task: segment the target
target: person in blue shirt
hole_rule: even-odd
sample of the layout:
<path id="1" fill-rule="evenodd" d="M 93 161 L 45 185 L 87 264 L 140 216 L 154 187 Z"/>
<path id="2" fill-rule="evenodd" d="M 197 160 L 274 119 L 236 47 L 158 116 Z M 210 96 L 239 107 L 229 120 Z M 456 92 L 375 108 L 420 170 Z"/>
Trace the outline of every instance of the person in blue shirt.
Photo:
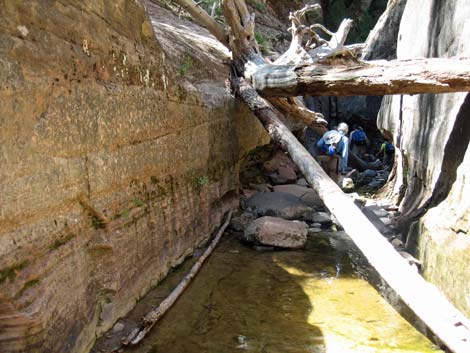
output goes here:
<path id="1" fill-rule="evenodd" d="M 351 152 L 355 153 L 358 157 L 363 158 L 363 155 L 367 153 L 367 148 L 369 145 L 369 141 L 365 132 L 362 127 L 356 124 L 355 124 L 349 138 Z"/>
<path id="2" fill-rule="evenodd" d="M 319 156 L 318 158 L 327 173 L 333 180 L 338 181 L 339 179 L 339 173 L 346 174 L 349 154 L 349 140 L 347 136 L 348 130 L 348 126 L 344 123 L 340 123 L 336 130 L 331 130 L 325 133 L 316 144 L 319 150 Z"/>

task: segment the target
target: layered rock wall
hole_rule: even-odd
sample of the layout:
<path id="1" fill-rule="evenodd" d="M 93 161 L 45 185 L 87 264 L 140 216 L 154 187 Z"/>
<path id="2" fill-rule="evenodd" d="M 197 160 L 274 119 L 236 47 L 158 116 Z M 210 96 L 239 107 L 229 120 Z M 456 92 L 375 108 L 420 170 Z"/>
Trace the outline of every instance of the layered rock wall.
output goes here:
<path id="1" fill-rule="evenodd" d="M 228 54 L 202 30 L 191 30 L 190 24 L 178 26 L 177 21 L 167 17 L 168 23 L 149 18 L 143 3 L 129 0 L 105 1 L 30 1 L 2 0 L 0 4 L 0 164 L 0 352 L 86 352 L 96 336 L 110 328 L 115 320 L 126 313 L 145 292 L 208 237 L 233 199 L 232 194 L 238 187 L 238 162 L 243 155 L 258 144 L 266 142 L 266 135 L 248 111 L 235 105 L 233 98 L 225 93 L 225 79 L 229 68 L 222 63 Z M 153 26 L 173 35 L 167 40 L 173 48 L 192 48 L 183 55 L 158 44 Z M 178 31 L 186 32 L 191 35 L 178 44 Z"/>
<path id="2" fill-rule="evenodd" d="M 467 299 L 470 291 L 468 279 L 470 274 L 463 265 L 461 255 L 468 252 L 467 238 L 470 228 L 468 223 L 469 205 L 464 196 L 468 190 L 469 180 L 464 176 L 470 169 L 468 160 L 470 133 L 470 114 L 469 97 L 467 93 L 454 94 L 403 96 L 385 97 L 377 124 L 384 132 L 393 137 L 398 150 L 398 169 L 395 187 L 395 192 L 399 195 L 401 219 L 405 224 L 425 214 L 419 223 L 415 224 L 408 240 L 409 249 L 414 250 L 423 260 L 424 275 L 437 284 L 454 302 L 458 307 L 470 315 L 470 304 Z M 400 27 L 397 51 L 399 59 L 431 57 L 470 56 L 470 44 L 467 40 L 470 34 L 470 4 L 464 0 L 441 1 L 435 0 L 408 0 L 404 12 Z M 431 207 L 437 207 L 426 213 Z M 462 241 L 455 241 L 459 237 Z"/>

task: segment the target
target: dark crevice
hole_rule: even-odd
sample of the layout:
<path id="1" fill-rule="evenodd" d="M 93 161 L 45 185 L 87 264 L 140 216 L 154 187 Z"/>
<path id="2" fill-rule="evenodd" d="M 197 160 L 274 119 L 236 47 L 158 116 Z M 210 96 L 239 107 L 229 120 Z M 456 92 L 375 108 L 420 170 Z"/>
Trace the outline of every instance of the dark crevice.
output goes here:
<path id="1" fill-rule="evenodd" d="M 429 201 L 429 207 L 434 207 L 445 199 L 456 179 L 458 166 L 462 163 L 470 141 L 470 94 L 467 95 L 455 120 L 454 126 L 451 132 L 444 150 L 444 154 L 442 166 L 439 178 L 434 189 L 434 191 Z"/>

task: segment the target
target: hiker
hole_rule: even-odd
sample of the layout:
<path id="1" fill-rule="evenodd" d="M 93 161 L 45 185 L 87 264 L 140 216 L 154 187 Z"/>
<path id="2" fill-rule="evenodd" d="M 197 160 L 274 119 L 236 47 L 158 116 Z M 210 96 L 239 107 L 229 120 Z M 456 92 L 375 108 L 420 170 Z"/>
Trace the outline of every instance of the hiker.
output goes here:
<path id="1" fill-rule="evenodd" d="M 365 132 L 362 127 L 356 124 L 353 125 L 353 130 L 350 135 L 349 142 L 350 140 L 350 151 L 359 157 L 362 158 L 363 155 L 367 153 L 367 148 L 369 144 L 369 141 Z"/>
<path id="2" fill-rule="evenodd" d="M 325 133 L 321 139 L 316 143 L 319 150 L 319 154 L 318 159 L 326 172 L 334 181 L 338 182 L 340 173 L 346 175 L 348 152 L 348 138 L 345 136 L 348 128 L 346 124 L 342 123 L 338 125 L 337 130 L 331 130 Z"/>
<path id="3" fill-rule="evenodd" d="M 380 149 L 376 155 L 379 159 L 382 155 L 382 161 L 386 169 L 390 169 L 393 164 L 394 160 L 395 147 L 394 146 L 390 141 L 387 140 L 382 143 Z"/>
<path id="4" fill-rule="evenodd" d="M 338 125 L 337 130 L 341 135 L 341 140 L 338 144 L 338 153 L 340 154 L 341 158 L 341 174 L 344 175 L 346 174 L 348 168 L 349 146 L 349 139 L 347 136 L 349 128 L 347 124 L 343 122 Z"/>

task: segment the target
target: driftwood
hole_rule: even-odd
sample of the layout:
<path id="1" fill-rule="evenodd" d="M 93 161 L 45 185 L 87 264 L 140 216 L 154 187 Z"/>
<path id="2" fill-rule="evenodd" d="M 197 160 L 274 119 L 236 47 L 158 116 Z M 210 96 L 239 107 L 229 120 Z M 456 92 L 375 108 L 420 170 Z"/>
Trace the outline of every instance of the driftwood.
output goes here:
<path id="1" fill-rule="evenodd" d="M 211 243 L 185 276 L 167 298 L 162 301 L 159 306 L 148 313 L 143 318 L 143 322 L 142 327 L 137 330 L 132 331 L 130 335 L 123 341 L 123 345 L 136 345 L 141 341 L 157 322 L 172 306 L 187 287 L 191 281 L 196 275 L 202 266 L 204 262 L 210 255 L 217 245 L 229 223 L 231 219 L 232 211 L 229 212 L 223 225 L 222 225 Z"/>
<path id="2" fill-rule="evenodd" d="M 303 25 L 302 18 L 306 11 L 301 11 L 291 15 L 295 43 L 291 44 L 290 54 L 283 57 L 283 66 L 269 65 L 260 53 L 254 37 L 254 15 L 249 13 L 244 0 L 223 0 L 225 22 L 229 30 L 229 45 L 233 55 L 234 77 L 230 80 L 237 95 L 258 117 L 274 140 L 286 149 L 305 177 L 372 265 L 384 279 L 451 351 L 461 353 L 470 352 L 470 321 L 464 316 L 433 286 L 416 273 L 369 221 L 356 206 L 327 175 L 281 121 L 273 104 L 260 96 L 257 89 L 264 95 L 295 96 L 309 93 L 315 95 L 334 95 L 346 91 L 342 87 L 351 75 L 356 81 L 350 87 L 350 94 L 379 94 L 367 88 L 372 84 L 370 79 L 361 80 L 354 72 L 371 69 L 369 65 L 354 58 L 355 51 L 344 47 L 344 41 L 350 23 L 347 19 L 336 33 L 327 33 L 332 37 L 329 41 L 322 39 L 315 30 L 319 28 Z M 433 92 L 453 92 L 457 89 L 447 81 L 438 79 L 442 74 L 447 75 L 440 65 L 433 66 L 433 60 L 420 62 L 427 66 L 421 72 L 427 75 L 415 80 L 422 87 L 426 87 Z M 289 74 L 306 73 L 301 84 L 292 84 L 287 93 L 281 93 L 281 88 L 272 93 L 272 81 L 268 81 L 272 72 L 278 72 L 280 76 L 285 75 L 286 68 L 290 68 Z M 400 87 L 400 93 L 416 93 L 416 86 L 410 85 L 410 78 L 394 74 L 395 79 L 387 82 L 392 87 Z M 316 80 L 311 77 L 328 76 L 327 72 L 336 72 L 330 85 L 336 85 L 336 89 L 330 89 L 329 83 L 322 84 L 311 90 L 306 84 Z M 327 59 L 330 63 L 335 62 L 338 55 L 344 56 L 349 60 L 339 69 L 334 66 L 321 66 L 318 62 Z M 299 64 L 303 61 L 293 57 L 297 53 L 301 53 L 301 56 L 314 63 Z M 391 67 L 400 72 L 400 66 L 406 62 L 400 62 Z M 469 84 L 464 84 L 461 90 L 470 90 Z M 277 86 L 282 87 L 285 83 L 275 80 Z M 463 60 L 459 63 L 465 66 L 469 64 Z M 468 70 L 463 75 L 467 77 L 462 80 L 468 80 Z M 311 37 L 305 43 L 305 38 L 309 33 Z M 249 83 L 252 78 L 256 89 Z M 384 93 L 394 91 L 389 87 Z M 289 84 L 291 76 L 285 76 Z M 438 75 L 429 74 L 434 70 Z M 263 71 L 270 75 L 263 76 Z"/>
<path id="3" fill-rule="evenodd" d="M 460 92 L 458 91 L 470 91 L 470 60 L 455 58 L 434 58 L 432 59 L 420 59 L 406 60 L 355 62 L 337 65 L 318 64 L 306 66 L 296 65 L 274 65 L 268 64 L 261 66 L 251 74 L 252 83 L 260 95 L 268 97 L 276 96 L 285 97 L 304 95 L 327 96 L 376 95 Z"/>

